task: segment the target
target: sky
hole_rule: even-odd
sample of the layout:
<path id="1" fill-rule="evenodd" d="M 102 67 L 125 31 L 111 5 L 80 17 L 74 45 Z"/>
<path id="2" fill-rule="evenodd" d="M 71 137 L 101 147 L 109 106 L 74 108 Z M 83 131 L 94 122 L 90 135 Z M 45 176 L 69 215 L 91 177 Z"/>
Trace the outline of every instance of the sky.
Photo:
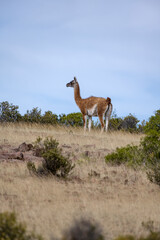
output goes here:
<path id="1" fill-rule="evenodd" d="M 110 97 L 112 100 L 114 111 L 119 117 L 125 117 L 131 113 L 140 120 L 146 120 L 160 108 L 160 0 L 154 0 L 71 0 L 0 0 L 0 102 L 5 101 L 19 106 L 19 112 L 23 114 L 37 106 L 43 113 L 49 110 L 56 114 L 78 112 L 80 111 L 74 100 L 73 88 L 66 88 L 66 83 L 70 82 L 76 76 L 80 86 L 82 99 L 90 96 L 105 97 Z"/>

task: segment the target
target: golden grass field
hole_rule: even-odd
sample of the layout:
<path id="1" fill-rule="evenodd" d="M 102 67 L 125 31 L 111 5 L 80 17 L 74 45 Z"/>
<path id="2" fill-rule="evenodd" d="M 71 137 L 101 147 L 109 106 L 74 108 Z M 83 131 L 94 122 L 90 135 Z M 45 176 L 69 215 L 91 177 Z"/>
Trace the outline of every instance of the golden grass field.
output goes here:
<path id="1" fill-rule="evenodd" d="M 143 170 L 135 170 L 122 166 L 113 167 L 109 166 L 105 163 L 103 154 L 96 155 L 96 152 L 106 151 L 111 152 L 117 148 L 131 143 L 138 144 L 142 135 L 119 132 L 107 133 L 100 134 L 99 130 L 85 133 L 80 129 L 36 125 L 16 124 L 0 125 L 0 146 L 7 149 L 7 146 L 11 148 L 18 147 L 22 142 L 33 143 L 39 136 L 44 138 L 50 136 L 57 139 L 64 150 L 66 145 L 71 157 L 76 165 L 69 180 L 65 181 L 55 177 L 45 178 L 40 178 L 30 175 L 27 169 L 25 161 L 15 160 L 7 160 L 0 159 L 0 212 L 9 211 L 16 211 L 19 220 L 25 222 L 30 230 L 34 230 L 48 240 L 53 236 L 59 239 L 62 237 L 64 230 L 68 229 L 77 218 L 85 217 L 99 223 L 103 230 L 104 236 L 108 239 L 113 239 L 119 235 L 132 234 L 139 236 L 147 233 L 146 229 L 142 226 L 142 222 L 153 221 L 156 228 L 160 225 L 160 209 L 159 205 L 160 197 L 160 190 L 158 186 L 149 182 Z M 94 152 L 90 155 L 85 155 L 86 148 L 89 153 Z"/>

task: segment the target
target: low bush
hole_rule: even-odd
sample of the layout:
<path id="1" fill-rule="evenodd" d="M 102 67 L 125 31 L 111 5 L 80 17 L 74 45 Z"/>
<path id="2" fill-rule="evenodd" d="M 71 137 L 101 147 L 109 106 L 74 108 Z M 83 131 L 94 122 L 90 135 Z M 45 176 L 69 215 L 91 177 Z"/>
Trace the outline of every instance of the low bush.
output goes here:
<path id="1" fill-rule="evenodd" d="M 71 161 L 67 158 L 62 155 L 60 149 L 50 149 L 43 153 L 44 162 L 43 163 L 43 169 L 47 172 L 57 176 L 63 177 L 67 177 L 68 175 L 74 167 L 74 165 L 72 165 Z"/>
<path id="2" fill-rule="evenodd" d="M 108 154 L 105 158 L 106 163 L 110 163 L 114 165 L 119 165 L 123 163 L 134 166 L 141 165 L 142 165 L 150 169 L 148 170 L 147 171 L 147 175 L 150 181 L 155 183 L 159 185 L 160 187 L 160 110 L 157 110 L 155 116 L 151 117 L 145 128 L 146 135 L 141 141 L 139 146 L 134 146 L 128 145 L 125 147 L 119 148 L 118 147 L 114 153 Z"/>
<path id="3" fill-rule="evenodd" d="M 105 156 L 105 159 L 106 163 L 111 163 L 109 164 L 116 165 L 125 164 L 133 166 L 140 165 L 141 165 L 142 161 L 142 156 L 141 158 L 142 153 L 140 148 L 137 146 L 128 145 L 125 147 L 117 148 L 115 152 L 112 153 Z"/>
<path id="4" fill-rule="evenodd" d="M 53 137 L 48 138 L 48 137 L 44 139 L 44 142 L 43 139 L 40 137 L 38 137 L 35 142 L 34 145 L 34 149 L 36 153 L 37 149 L 39 153 L 39 156 L 42 156 L 44 152 L 46 152 L 48 150 L 53 149 L 57 149 L 59 144 L 57 140 L 52 138 Z"/>
<path id="5" fill-rule="evenodd" d="M 120 236 L 114 240 L 160 240 L 160 232 L 151 232 L 150 234 L 145 237 L 141 236 L 143 237 L 138 238 L 131 235 L 121 236 Z"/>
<path id="6" fill-rule="evenodd" d="M 25 224 L 17 222 L 17 218 L 15 214 L 16 213 L 12 213 L 4 212 L 5 213 L 0 213 L 0 240 L 43 240 L 43 238 L 39 235 L 37 235 L 33 233 L 27 233 L 27 229 L 25 225 Z"/>
<path id="7" fill-rule="evenodd" d="M 146 134 L 150 134 L 151 132 L 151 135 L 153 131 L 157 132 L 157 133 L 159 132 L 160 134 L 160 109 L 156 111 L 154 116 L 151 116 L 148 122 L 147 122 L 145 127 L 144 128 Z"/>
<path id="8" fill-rule="evenodd" d="M 160 163 L 160 134 L 158 133 L 152 133 L 152 135 L 148 135 L 142 139 L 139 146 L 136 146 L 128 145 L 125 147 L 117 148 L 115 152 L 108 154 L 105 158 L 106 163 L 110 163 L 114 165 L 119 165 L 123 163 L 124 164 L 134 166 L 138 166 L 142 165 L 151 169 L 154 169 L 155 173 L 157 167 Z"/>
<path id="9" fill-rule="evenodd" d="M 35 164 L 29 162 L 27 165 L 29 172 L 40 176 L 47 175 L 54 175 L 60 177 L 66 178 L 70 173 L 72 169 L 73 169 L 75 165 L 73 165 L 69 158 L 63 156 L 62 154 L 62 150 L 59 148 L 58 147 L 59 144 L 55 139 L 51 138 L 46 138 L 43 142 L 41 138 L 38 138 L 34 146 L 36 152 L 38 149 L 38 154 L 43 157 L 43 161 L 42 166 L 36 169 Z"/>
<path id="10" fill-rule="evenodd" d="M 66 230 L 65 235 L 63 239 L 64 240 L 104 240 L 104 238 L 102 234 L 102 231 L 98 224 L 94 224 L 90 221 L 85 219 L 81 219 L 77 221 L 76 221 L 72 227 L 67 231 Z"/>
<path id="11" fill-rule="evenodd" d="M 149 131 L 151 132 L 141 141 L 141 145 L 143 150 L 144 162 L 147 163 L 152 166 L 157 165 L 155 164 L 160 163 L 160 132 L 153 131 Z"/>

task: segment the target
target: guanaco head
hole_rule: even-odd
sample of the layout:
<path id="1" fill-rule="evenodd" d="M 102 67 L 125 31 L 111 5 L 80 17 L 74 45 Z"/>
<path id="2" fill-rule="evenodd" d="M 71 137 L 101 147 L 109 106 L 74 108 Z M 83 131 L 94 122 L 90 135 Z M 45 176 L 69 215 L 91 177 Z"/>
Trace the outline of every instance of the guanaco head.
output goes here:
<path id="1" fill-rule="evenodd" d="M 77 83 L 78 83 L 76 77 L 73 78 L 75 79 L 70 82 L 66 84 L 66 87 L 73 87 L 74 88 Z"/>

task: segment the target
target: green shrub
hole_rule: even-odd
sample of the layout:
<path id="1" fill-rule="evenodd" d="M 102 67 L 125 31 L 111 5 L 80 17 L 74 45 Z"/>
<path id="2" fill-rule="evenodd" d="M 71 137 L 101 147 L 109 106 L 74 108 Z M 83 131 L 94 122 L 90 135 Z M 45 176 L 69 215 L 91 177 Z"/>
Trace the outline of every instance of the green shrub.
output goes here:
<path id="1" fill-rule="evenodd" d="M 136 117 L 131 114 L 130 114 L 127 116 L 123 118 L 117 117 L 117 114 L 113 113 L 111 118 L 109 122 L 109 130 L 115 130 L 113 131 L 119 130 L 128 131 L 132 133 L 135 132 L 139 132 L 143 130 L 143 127 L 142 124 L 140 129 L 140 124 L 138 127 L 137 125 L 139 121 Z"/>
<path id="2" fill-rule="evenodd" d="M 150 131 L 150 133 L 141 141 L 141 145 L 143 150 L 143 157 L 144 157 L 143 161 L 148 165 L 156 165 L 159 161 L 160 163 L 160 132 Z"/>
<path id="3" fill-rule="evenodd" d="M 39 150 L 39 154 L 43 157 L 43 161 L 42 166 L 40 166 L 37 170 L 36 168 L 34 164 L 35 163 L 28 163 L 27 165 L 28 169 L 30 172 L 40 176 L 47 175 L 54 175 L 60 177 L 67 177 L 75 165 L 72 165 L 72 163 L 68 158 L 63 156 L 62 154 L 62 150 L 59 148 L 58 147 L 59 144 L 55 139 L 51 138 L 46 138 L 42 143 L 42 139 L 40 138 L 38 138 L 34 146 L 35 147 L 35 151 Z"/>
<path id="4" fill-rule="evenodd" d="M 66 230 L 65 237 L 64 236 L 63 240 L 104 240 L 104 238 L 102 234 L 102 231 L 98 224 L 94 224 L 90 221 L 85 219 L 81 219 L 81 220 L 75 222 L 73 226 L 67 231 Z"/>
<path id="5" fill-rule="evenodd" d="M 135 237 L 130 235 L 122 236 L 120 236 L 114 240 L 160 240 L 160 232 L 151 232 L 150 234 L 145 237 L 141 236 L 143 237 L 137 238 Z"/>
<path id="6" fill-rule="evenodd" d="M 132 133 L 133 132 L 137 131 L 137 124 L 139 121 L 138 119 L 131 114 L 130 114 L 124 118 L 122 124 L 121 123 L 121 128 Z"/>
<path id="7" fill-rule="evenodd" d="M 57 140 L 52 138 L 51 136 L 50 138 L 46 138 L 43 143 L 44 147 L 44 152 L 45 152 L 52 149 L 58 149 L 58 146 L 59 144 Z"/>
<path id="8" fill-rule="evenodd" d="M 152 134 L 150 130 L 150 135 L 148 135 L 142 139 L 140 145 L 138 146 L 134 146 L 128 145 L 125 147 L 119 148 L 118 147 L 114 153 L 108 154 L 105 158 L 106 163 L 110 163 L 113 165 L 119 165 L 123 163 L 124 164 L 136 167 L 141 165 L 145 166 L 145 167 L 150 170 L 147 170 L 147 176 L 150 181 L 159 185 L 160 187 L 160 133 L 155 133 L 153 130 Z"/>
<path id="9" fill-rule="evenodd" d="M 160 109 L 156 111 L 154 116 L 151 116 L 149 120 L 149 122 L 147 122 L 145 127 L 143 128 L 145 129 L 145 133 L 150 134 L 150 132 L 155 131 L 155 132 L 159 132 L 160 134 Z"/>
<path id="10" fill-rule="evenodd" d="M 131 235 L 128 235 L 124 236 L 120 236 L 115 239 L 116 240 L 135 240 L 137 239 L 133 236 Z"/>
<path id="11" fill-rule="evenodd" d="M 55 113 L 54 115 L 51 111 L 46 111 L 45 113 L 41 118 L 41 123 L 48 124 L 55 124 L 53 125 L 58 124 L 58 117 Z"/>
<path id="12" fill-rule="evenodd" d="M 59 144 L 56 140 L 56 139 L 51 138 L 53 137 L 48 138 L 48 137 L 43 141 L 41 137 L 38 137 L 35 142 L 34 145 L 34 147 L 35 155 L 39 157 L 43 157 L 43 153 L 47 151 L 48 150 L 53 149 L 57 149 Z"/>
<path id="13" fill-rule="evenodd" d="M 79 112 L 77 113 L 71 113 L 67 115 L 63 114 L 60 114 L 59 117 L 59 123 L 63 125 L 70 126 L 78 127 L 79 126 L 83 126 L 83 118 L 81 113 Z"/>
<path id="14" fill-rule="evenodd" d="M 33 108 L 30 112 L 28 109 L 26 114 L 24 114 L 23 119 L 23 121 L 27 122 L 36 123 L 40 123 L 41 121 L 42 116 L 41 115 L 41 109 L 37 109 L 39 108 L 37 107 Z"/>
<path id="15" fill-rule="evenodd" d="M 5 212 L 4 213 L 0 213 L 0 240 L 42 240 L 44 239 L 40 236 L 33 233 L 27 233 L 27 232 L 25 224 L 21 223 L 18 223 L 17 220 L 15 213 L 11 213 Z"/>
<path id="16" fill-rule="evenodd" d="M 151 116 L 148 123 L 147 123 L 145 127 L 145 131 L 147 135 L 140 144 L 143 146 L 143 150 L 145 154 L 145 163 L 146 161 L 149 165 L 150 169 L 151 170 L 147 171 L 147 176 L 150 181 L 160 186 L 160 110 L 157 110 L 155 114 L 155 116 Z"/>
<path id="17" fill-rule="evenodd" d="M 43 154 L 44 161 L 43 163 L 43 167 L 46 171 L 47 172 L 57 176 L 63 177 L 67 177 L 68 175 L 74 167 L 74 165 L 72 165 L 71 161 L 62 155 L 60 149 L 52 149 L 45 151 Z"/>
<path id="18" fill-rule="evenodd" d="M 114 164 L 119 165 L 123 163 L 134 166 L 138 165 L 142 165 L 148 168 L 147 175 L 150 181 L 160 185 L 160 110 L 157 110 L 155 116 L 151 117 L 148 123 L 146 124 L 145 129 L 146 135 L 141 141 L 139 146 L 135 146 L 127 145 L 126 147 L 118 148 L 117 148 L 115 152 L 107 155 L 105 158 L 106 163 L 110 163 Z"/>
<path id="19" fill-rule="evenodd" d="M 106 163 L 111 163 L 109 164 L 116 165 L 125 164 L 134 166 L 139 165 L 142 163 L 142 159 L 141 155 L 142 155 L 141 149 L 137 146 L 128 145 L 125 147 L 117 148 L 115 152 L 112 153 L 105 156 L 105 159 Z"/>
<path id="20" fill-rule="evenodd" d="M 112 117 L 109 122 L 109 130 L 118 130 L 122 129 L 122 127 L 123 119 L 119 117 Z"/>
<path id="21" fill-rule="evenodd" d="M 157 167 L 157 164 L 160 163 L 160 134 L 158 133 L 152 135 L 148 135 L 142 139 L 139 146 L 136 146 L 128 145 L 125 147 L 117 148 L 115 152 L 108 154 L 105 158 L 106 163 L 110 163 L 115 165 L 119 165 L 123 163 L 134 166 L 142 165 L 150 168 Z"/>

